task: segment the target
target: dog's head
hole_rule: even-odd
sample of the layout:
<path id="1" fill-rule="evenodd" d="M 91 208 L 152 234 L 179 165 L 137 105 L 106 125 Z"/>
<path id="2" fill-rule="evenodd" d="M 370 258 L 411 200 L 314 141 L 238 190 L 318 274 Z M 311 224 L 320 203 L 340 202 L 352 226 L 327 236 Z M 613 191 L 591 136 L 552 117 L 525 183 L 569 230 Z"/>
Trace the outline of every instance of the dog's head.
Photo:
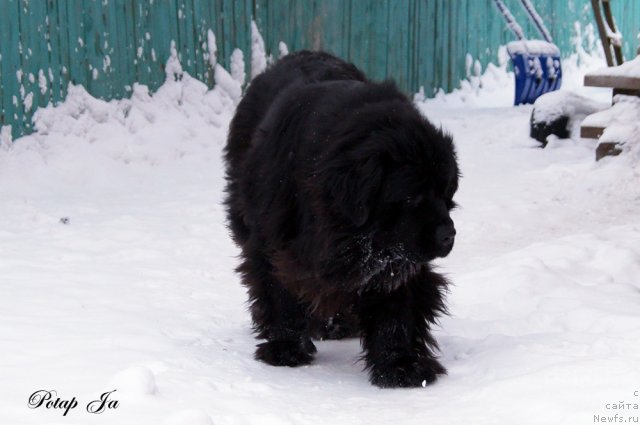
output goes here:
<path id="1" fill-rule="evenodd" d="M 362 123 L 352 124 L 346 142 L 340 144 L 340 149 L 332 154 L 324 185 L 331 208 L 344 222 L 343 227 L 358 235 L 365 235 L 375 256 L 381 258 L 404 260 L 417 264 L 448 255 L 453 246 L 456 232 L 449 212 L 455 207 L 453 197 L 458 187 L 458 167 L 451 137 L 435 127 L 406 102 L 398 102 L 379 111 L 368 111 Z"/>

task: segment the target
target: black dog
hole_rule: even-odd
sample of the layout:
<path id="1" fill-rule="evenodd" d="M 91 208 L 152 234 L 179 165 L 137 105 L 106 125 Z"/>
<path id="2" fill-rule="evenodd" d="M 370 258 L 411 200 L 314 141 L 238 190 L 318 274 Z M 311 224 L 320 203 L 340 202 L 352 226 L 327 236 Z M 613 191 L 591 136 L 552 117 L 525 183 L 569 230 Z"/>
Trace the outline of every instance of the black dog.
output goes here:
<path id="1" fill-rule="evenodd" d="M 238 269 L 249 292 L 253 322 L 259 337 L 268 341 L 257 346 L 256 358 L 272 365 L 293 366 L 310 363 L 316 350 L 311 340 L 310 319 L 354 315 L 371 381 L 381 387 L 419 386 L 433 381 L 446 370 L 435 359 L 436 343 L 428 328 L 445 309 L 442 296 L 448 282 L 430 268 L 429 260 L 447 255 L 453 247 L 455 229 L 449 215 L 458 185 L 458 168 L 451 138 L 428 122 L 392 82 L 370 83 L 356 67 L 326 53 L 304 51 L 288 55 L 253 80 L 231 123 L 226 151 L 228 187 L 228 217 L 235 242 L 242 248 L 242 263 Z"/>

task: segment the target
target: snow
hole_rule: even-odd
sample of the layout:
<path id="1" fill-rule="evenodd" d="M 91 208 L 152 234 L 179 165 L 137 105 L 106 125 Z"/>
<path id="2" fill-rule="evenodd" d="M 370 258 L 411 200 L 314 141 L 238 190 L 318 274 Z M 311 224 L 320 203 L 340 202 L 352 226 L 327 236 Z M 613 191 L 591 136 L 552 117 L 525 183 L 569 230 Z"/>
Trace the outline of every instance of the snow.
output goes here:
<path id="1" fill-rule="evenodd" d="M 287 45 L 285 42 L 281 41 L 280 41 L 278 46 L 279 50 L 279 57 L 281 58 L 289 54 L 289 50 Z"/>
<path id="2" fill-rule="evenodd" d="M 36 132 L 0 150 L 0 331 L 3 348 L 0 364 L 0 422 L 4 424 L 162 424 L 166 425 L 285 424 L 564 424 L 592 423 L 595 416 L 638 416 L 638 410 L 611 410 L 611 404 L 638 403 L 640 335 L 640 155 L 637 149 L 594 162 L 595 141 L 579 139 L 553 140 L 542 150 L 528 135 L 531 106 L 512 107 L 513 77 L 503 66 L 492 66 L 457 90 L 417 104 L 424 113 L 454 136 L 463 175 L 456 200 L 461 206 L 454 213 L 458 236 L 453 253 L 437 265 L 454 283 L 448 296 L 450 315 L 442 319 L 435 335 L 441 346 L 441 360 L 450 373 L 425 389 L 381 390 L 368 384 L 356 340 L 316 342 L 319 352 L 313 365 L 297 368 L 277 368 L 253 361 L 254 341 L 244 291 L 234 270 L 238 253 L 225 226 L 223 199 L 224 175 L 221 154 L 235 101 L 223 86 L 210 89 L 181 70 L 174 48 L 168 63 L 166 83 L 152 96 L 144 85 L 134 84 L 131 99 L 106 102 L 92 97 L 81 87 L 71 86 L 65 103 L 36 110 Z M 60 409 L 28 409 L 29 394 L 42 389 L 55 390 L 60 397 L 77 399 L 79 406 L 63 417 Z M 93 416 L 83 408 L 88 402 L 111 390 L 120 407 Z M 579 87 L 587 65 L 568 62 L 564 75 L 566 87 Z"/>
<path id="3" fill-rule="evenodd" d="M 629 123 L 636 123 L 640 114 L 640 98 L 635 96 L 617 95 L 613 98 L 614 104 L 609 108 L 590 115 L 583 120 L 583 125 L 593 127 L 605 127 L 611 124 L 628 122 Z"/>
<path id="4" fill-rule="evenodd" d="M 424 102 L 426 99 L 424 88 L 424 86 L 420 86 L 419 90 L 416 94 L 415 92 L 413 99 L 414 103 Z"/>
<path id="5" fill-rule="evenodd" d="M 615 32 L 609 25 L 608 19 L 603 19 L 602 22 L 605 29 L 606 37 L 610 40 L 612 45 L 622 47 L 622 35 L 616 28 Z M 615 28 L 618 26 L 615 24 L 615 17 L 613 23 Z"/>
<path id="6" fill-rule="evenodd" d="M 111 59 L 109 55 L 105 55 L 104 59 L 103 60 L 103 72 L 109 72 L 109 68 L 111 67 Z"/>
<path id="7" fill-rule="evenodd" d="M 129 395 L 139 396 L 152 395 L 157 391 L 155 380 L 155 376 L 149 368 L 142 366 L 136 366 L 134 367 L 130 367 L 117 373 L 113 378 L 110 383 L 113 388 L 117 388 L 118 393 L 125 393 Z"/>
<path id="8" fill-rule="evenodd" d="M 242 86 L 240 82 L 234 78 L 233 78 L 231 74 L 218 63 L 215 67 L 214 76 L 215 82 L 218 87 L 226 92 L 233 100 L 235 104 L 239 103 L 242 96 Z"/>
<path id="9" fill-rule="evenodd" d="M 24 99 L 24 108 L 25 112 L 28 112 L 32 109 L 33 105 L 33 93 L 29 92 L 31 93 L 26 94 L 25 98 Z"/>
<path id="10" fill-rule="evenodd" d="M 209 415 L 205 411 L 194 409 L 179 412 L 174 414 L 161 424 L 163 425 L 214 425 Z"/>
<path id="11" fill-rule="evenodd" d="M 209 29 L 207 32 L 207 39 L 208 55 L 209 63 L 212 68 L 215 68 L 217 61 L 217 48 L 216 39 L 215 35 L 213 31 Z"/>
<path id="12" fill-rule="evenodd" d="M 624 146 L 624 149 L 628 150 L 640 145 L 640 100 L 637 96 L 617 95 L 613 99 L 614 105 L 607 110 L 590 116 L 585 119 L 585 125 L 607 127 L 598 141 L 617 143 Z"/>
<path id="13" fill-rule="evenodd" d="M 183 74 L 183 70 L 179 60 L 175 42 L 173 39 L 170 46 L 170 56 L 165 67 L 165 72 L 168 79 L 172 79 L 179 80 Z M 215 54 L 212 59 L 210 54 L 209 61 L 215 61 Z M 210 49 L 212 48 L 210 44 Z M 212 45 L 215 46 L 215 43 Z"/>
<path id="14" fill-rule="evenodd" d="M 627 61 L 622 64 L 618 66 L 612 67 L 605 67 L 594 70 L 590 72 L 589 71 L 589 75 L 596 76 L 612 76 L 621 77 L 636 78 L 640 80 L 640 56 L 636 56 L 634 59 Z"/>
<path id="15" fill-rule="evenodd" d="M 580 95 L 572 91 L 562 90 L 557 90 L 543 95 L 536 100 L 534 104 L 533 121 L 537 123 L 543 122 L 549 123 L 563 116 L 567 116 L 581 121 L 586 116 L 605 109 L 609 107 L 610 103 L 596 101 L 586 96 Z"/>
<path id="16" fill-rule="evenodd" d="M 560 56 L 560 50 L 555 44 L 547 42 L 543 40 L 521 40 L 517 41 L 513 41 L 507 44 L 507 49 L 510 55 L 522 54 L 537 55 L 546 55 L 558 57 Z"/>
<path id="17" fill-rule="evenodd" d="M 267 66 L 267 61 L 265 45 L 262 37 L 257 26 L 256 22 L 252 20 L 251 27 L 251 79 L 254 78 L 265 70 Z"/>
<path id="18" fill-rule="evenodd" d="M 43 70 L 41 69 L 38 74 L 38 83 L 40 91 L 40 93 L 44 95 L 46 92 L 48 88 L 47 81 Z"/>
<path id="19" fill-rule="evenodd" d="M 12 138 L 11 129 L 12 127 L 10 125 L 0 126 L 0 150 L 9 150 L 12 146 Z"/>
<path id="20" fill-rule="evenodd" d="M 465 74 L 467 78 L 470 78 L 471 76 L 471 68 L 473 64 L 473 58 L 471 54 L 467 53 L 465 56 Z"/>
<path id="21" fill-rule="evenodd" d="M 640 124 L 637 122 L 616 122 L 606 127 L 598 142 L 605 143 L 615 143 L 625 148 L 623 149 L 631 149 L 639 144 L 640 144 Z"/>
<path id="22" fill-rule="evenodd" d="M 230 65 L 232 78 L 239 83 L 241 87 L 245 84 L 246 78 L 245 66 L 244 57 L 242 50 L 236 48 L 232 53 Z"/>

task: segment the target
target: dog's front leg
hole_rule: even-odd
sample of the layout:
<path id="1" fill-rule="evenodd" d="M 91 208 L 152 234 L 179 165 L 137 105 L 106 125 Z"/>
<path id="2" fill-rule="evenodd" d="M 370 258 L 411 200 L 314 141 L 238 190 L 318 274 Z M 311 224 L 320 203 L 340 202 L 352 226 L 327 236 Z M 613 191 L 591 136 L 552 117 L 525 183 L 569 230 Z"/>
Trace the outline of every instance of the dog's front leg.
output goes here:
<path id="1" fill-rule="evenodd" d="M 446 284 L 445 279 L 427 269 L 411 277 L 407 283 L 392 292 L 372 291 L 364 292 L 359 312 L 362 329 L 362 342 L 366 364 L 372 383 L 380 387 L 416 387 L 434 382 L 439 374 L 447 373 L 444 367 L 436 360 L 435 353 L 437 345 L 429 330 L 429 324 L 433 322 L 438 314 L 444 311 L 442 293 Z"/>

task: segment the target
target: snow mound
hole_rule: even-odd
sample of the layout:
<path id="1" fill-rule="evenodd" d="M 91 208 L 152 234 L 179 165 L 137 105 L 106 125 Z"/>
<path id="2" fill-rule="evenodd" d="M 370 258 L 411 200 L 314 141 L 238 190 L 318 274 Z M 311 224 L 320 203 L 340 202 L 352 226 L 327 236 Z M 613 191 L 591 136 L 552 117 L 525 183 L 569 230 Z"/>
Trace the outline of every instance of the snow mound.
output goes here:
<path id="1" fill-rule="evenodd" d="M 614 105 L 610 108 L 611 116 L 608 125 L 600 140 L 602 142 L 615 142 L 626 145 L 631 148 L 634 145 L 640 145 L 640 100 L 637 96 L 617 95 L 613 98 Z"/>
<path id="2" fill-rule="evenodd" d="M 127 393 L 135 396 L 154 395 L 157 391 L 154 373 L 149 369 L 143 366 L 136 366 L 128 368 L 117 373 L 111 380 L 111 385 L 118 389 L 119 392 Z"/>
<path id="3" fill-rule="evenodd" d="M 609 107 L 608 103 L 596 101 L 589 98 L 567 90 L 558 90 L 541 96 L 534 102 L 533 120 L 537 123 L 548 123 L 564 116 L 579 120 L 590 114 L 597 112 Z"/>
<path id="4" fill-rule="evenodd" d="M 476 61 L 474 67 L 474 75 L 470 75 L 467 79 L 460 81 L 460 87 L 449 93 L 445 93 L 443 89 L 438 90 L 433 98 L 428 98 L 417 104 L 437 105 L 448 108 L 454 108 L 463 106 L 478 107 L 490 107 L 509 106 L 513 103 L 513 99 L 515 91 L 515 85 L 513 73 L 508 71 L 508 63 L 504 62 L 498 65 L 489 63 L 483 73 L 481 72 L 480 63 Z M 423 97 L 418 95 L 417 100 L 421 100 Z"/>
<path id="5" fill-rule="evenodd" d="M 631 122 L 627 123 L 616 123 L 607 127 L 599 140 L 601 142 L 608 142 L 631 146 L 640 143 L 640 125 L 636 122 Z"/>
<path id="6" fill-rule="evenodd" d="M 623 152 L 632 153 L 631 157 L 635 157 L 635 153 L 640 145 L 640 100 L 637 96 L 617 95 L 613 99 L 614 103 L 611 107 L 590 115 L 583 120 L 582 124 L 586 126 L 599 127 L 607 127 L 598 141 L 606 143 L 616 143 L 623 146 Z"/>
<path id="7" fill-rule="evenodd" d="M 41 143 L 50 144 L 49 148 L 56 150 L 75 143 L 96 143 L 104 147 L 101 152 L 126 163 L 137 162 L 157 163 L 177 158 L 187 153 L 191 148 L 186 146 L 194 133 L 194 128 L 212 126 L 224 133 L 233 109 L 241 97 L 241 87 L 218 63 L 216 77 L 220 84 L 210 91 L 205 84 L 183 72 L 181 79 L 168 78 L 155 94 L 150 93 L 148 87 L 138 84 L 133 85 L 131 98 L 107 101 L 92 97 L 83 87 L 70 84 L 66 101 L 58 105 L 41 108 L 34 115 L 35 133 L 22 139 L 20 143 L 14 143 L 9 150 L 20 150 L 31 149 Z M 172 124 L 179 117 L 183 124 L 178 128 Z M 148 149 L 153 142 L 155 148 Z"/>

